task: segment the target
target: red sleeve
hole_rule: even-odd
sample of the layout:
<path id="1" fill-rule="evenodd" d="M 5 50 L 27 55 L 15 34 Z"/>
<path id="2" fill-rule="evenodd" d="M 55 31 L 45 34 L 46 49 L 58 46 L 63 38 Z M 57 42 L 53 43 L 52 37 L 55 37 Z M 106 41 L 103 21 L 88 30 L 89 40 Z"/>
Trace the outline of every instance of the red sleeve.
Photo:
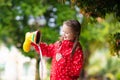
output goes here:
<path id="1" fill-rule="evenodd" d="M 40 43 L 40 45 L 42 53 L 43 56 L 52 57 L 54 54 L 55 45 L 53 44 L 48 45 L 45 43 Z"/>
<path id="2" fill-rule="evenodd" d="M 76 52 L 73 57 L 72 59 L 71 57 L 70 63 L 70 67 L 67 69 L 69 69 L 68 73 L 69 72 L 68 74 L 71 76 L 79 76 L 83 66 L 83 54 L 82 50 L 80 50 L 76 51 Z"/>
<path id="3" fill-rule="evenodd" d="M 43 56 L 52 57 L 54 53 L 54 44 L 46 45 L 48 44 L 42 42 L 38 45 L 34 43 L 31 43 L 31 44 L 35 49 L 38 54 L 40 54 L 39 48 L 40 46 L 41 51 Z"/>

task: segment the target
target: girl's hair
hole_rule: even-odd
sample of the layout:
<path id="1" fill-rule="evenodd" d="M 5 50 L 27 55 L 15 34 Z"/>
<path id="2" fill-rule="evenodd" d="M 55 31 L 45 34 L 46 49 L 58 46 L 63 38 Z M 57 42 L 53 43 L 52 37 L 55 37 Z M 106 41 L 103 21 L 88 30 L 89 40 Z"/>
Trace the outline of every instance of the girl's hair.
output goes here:
<path id="1" fill-rule="evenodd" d="M 78 20 L 68 20 L 62 23 L 66 25 L 69 27 L 71 27 L 71 29 L 72 29 L 74 34 L 76 35 L 73 46 L 71 54 L 72 57 L 78 45 L 76 44 L 78 43 L 81 30 L 81 25 Z"/>

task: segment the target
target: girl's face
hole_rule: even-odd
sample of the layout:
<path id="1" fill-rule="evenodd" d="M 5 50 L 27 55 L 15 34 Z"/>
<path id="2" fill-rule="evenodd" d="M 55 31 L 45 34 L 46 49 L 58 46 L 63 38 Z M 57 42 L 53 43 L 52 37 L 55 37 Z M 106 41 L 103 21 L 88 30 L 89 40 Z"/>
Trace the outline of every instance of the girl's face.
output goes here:
<path id="1" fill-rule="evenodd" d="M 62 30 L 63 34 L 62 35 L 64 40 L 69 40 L 73 41 L 75 39 L 75 35 L 71 27 L 70 27 L 65 24 L 63 24 Z"/>

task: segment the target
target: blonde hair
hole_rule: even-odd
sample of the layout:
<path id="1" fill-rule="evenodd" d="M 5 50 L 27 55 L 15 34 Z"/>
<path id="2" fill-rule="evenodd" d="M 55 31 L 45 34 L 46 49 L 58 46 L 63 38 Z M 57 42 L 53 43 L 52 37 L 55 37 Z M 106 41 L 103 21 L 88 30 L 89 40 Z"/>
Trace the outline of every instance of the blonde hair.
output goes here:
<path id="1" fill-rule="evenodd" d="M 73 56 L 76 49 L 78 45 L 77 43 L 78 43 L 81 30 L 81 25 L 78 20 L 66 20 L 68 21 L 64 21 L 63 24 L 67 25 L 69 28 L 70 26 L 76 36 L 74 42 L 73 47 L 71 52 L 71 56 Z M 61 39 L 62 40 L 63 40 L 62 36 Z"/>

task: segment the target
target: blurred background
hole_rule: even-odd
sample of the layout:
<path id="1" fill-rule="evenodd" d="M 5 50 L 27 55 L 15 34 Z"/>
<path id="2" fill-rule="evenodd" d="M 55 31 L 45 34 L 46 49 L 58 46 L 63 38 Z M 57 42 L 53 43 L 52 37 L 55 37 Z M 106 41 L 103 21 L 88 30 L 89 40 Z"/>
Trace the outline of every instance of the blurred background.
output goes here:
<path id="1" fill-rule="evenodd" d="M 41 41 L 43 41 L 49 44 L 54 42 L 58 39 L 61 32 L 60 32 L 63 21 L 70 19 L 76 19 L 81 23 L 82 27 L 81 35 L 80 37 L 80 41 L 83 47 L 84 54 L 85 60 L 84 68 L 81 74 L 80 80 L 120 80 L 120 4 L 119 6 L 120 2 L 119 0 L 0 0 L 0 80 L 40 80 L 41 76 L 41 71 L 43 71 L 43 76 L 44 80 L 49 80 L 50 75 L 51 59 L 47 58 L 48 57 L 43 57 L 44 66 L 44 70 L 40 70 L 40 59 L 38 54 L 33 50 L 27 53 L 23 51 L 23 50 L 22 46 L 25 39 L 25 34 L 26 32 L 30 32 L 38 30 L 40 30 L 42 34 L 42 38 Z"/>

